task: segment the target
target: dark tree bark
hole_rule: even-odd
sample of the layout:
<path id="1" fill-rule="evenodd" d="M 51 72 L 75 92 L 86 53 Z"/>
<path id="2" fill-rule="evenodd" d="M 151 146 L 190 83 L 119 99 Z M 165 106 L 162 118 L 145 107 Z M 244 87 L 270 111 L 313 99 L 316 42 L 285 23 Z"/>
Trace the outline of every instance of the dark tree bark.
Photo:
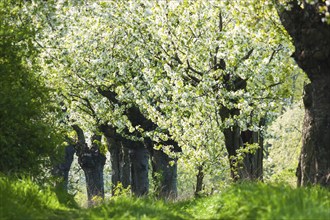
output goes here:
<path id="1" fill-rule="evenodd" d="M 83 131 L 79 126 L 73 124 L 72 128 L 73 127 L 76 132 L 78 136 L 78 143 L 76 149 L 79 164 L 83 170 L 85 175 L 88 201 L 88 206 L 94 205 L 94 200 L 93 200 L 96 196 L 100 197 L 104 200 L 104 189 L 103 170 L 105 163 L 106 159 L 105 155 L 100 152 L 98 144 L 96 143 L 101 141 L 101 135 L 93 135 L 91 140 L 92 144 L 91 148 L 88 148 Z"/>
<path id="2" fill-rule="evenodd" d="M 177 158 L 172 158 L 167 154 L 163 152 L 163 149 L 157 150 L 152 147 L 156 144 L 160 144 L 164 146 L 172 146 L 171 152 L 174 153 L 181 152 L 181 148 L 179 147 L 177 142 L 171 139 L 157 143 L 149 139 L 144 141 L 148 148 L 151 155 L 152 175 L 153 180 L 155 185 L 155 191 L 158 198 L 169 200 L 173 200 L 177 198 L 178 194 L 177 185 Z"/>
<path id="3" fill-rule="evenodd" d="M 69 140 L 67 145 L 64 150 L 64 156 L 60 162 L 53 168 L 52 173 L 54 176 L 60 178 L 56 182 L 55 189 L 55 193 L 59 202 L 69 207 L 76 208 L 78 207 L 78 205 L 75 201 L 73 195 L 69 194 L 68 188 L 69 180 L 69 173 L 74 156 L 75 153 L 74 144 L 71 140 Z"/>
<path id="4" fill-rule="evenodd" d="M 134 148 L 129 149 L 131 165 L 132 183 L 131 185 L 133 194 L 137 196 L 143 196 L 148 194 L 149 190 L 149 181 L 148 177 L 149 169 L 149 154 L 148 150 L 144 147 L 142 143 L 136 142 L 130 142 L 135 145 Z"/>
<path id="5" fill-rule="evenodd" d="M 262 135 L 259 134 L 259 132 L 249 131 L 251 130 L 241 131 L 241 137 L 243 142 L 243 146 L 244 148 L 246 144 L 258 144 L 259 148 L 254 151 L 256 152 L 250 153 L 246 153 L 245 156 L 243 160 L 243 168 L 241 172 L 243 179 L 258 180 L 262 180 L 263 178 L 263 144 Z"/>
<path id="6" fill-rule="evenodd" d="M 62 168 L 64 175 L 64 187 L 65 191 L 68 191 L 69 176 L 69 172 L 71 167 L 72 161 L 73 163 L 74 155 L 75 151 L 74 146 L 70 145 L 65 148 L 65 162 L 63 163 L 61 168 Z"/>
<path id="7" fill-rule="evenodd" d="M 153 178 L 156 185 L 156 192 L 158 197 L 161 198 L 173 200 L 177 197 L 177 159 L 173 159 L 171 158 L 161 150 L 153 150 L 152 154 L 152 158 Z"/>
<path id="8" fill-rule="evenodd" d="M 232 126 L 234 127 L 224 129 L 223 134 L 224 132 L 225 143 L 228 154 L 229 161 L 231 170 L 231 175 L 234 181 L 243 180 L 263 180 L 263 140 L 262 135 L 258 132 L 251 131 L 249 130 L 243 131 L 237 126 Z M 259 148 L 255 152 L 251 153 L 247 152 L 243 153 L 243 161 L 238 161 L 237 158 L 238 155 L 237 152 L 240 149 L 246 149 L 247 144 L 258 144 Z"/>
<path id="9" fill-rule="evenodd" d="M 66 192 L 68 192 L 69 173 L 71 165 L 73 161 L 75 151 L 74 146 L 70 144 L 71 145 L 66 146 L 65 148 L 64 161 L 56 166 L 54 169 L 54 171 L 55 175 L 60 177 L 61 179 L 61 181 L 58 186 L 60 189 Z"/>
<path id="10" fill-rule="evenodd" d="M 196 176 L 196 181 L 195 196 L 199 196 L 200 193 L 203 189 L 204 172 L 203 170 L 204 168 L 204 163 L 203 163 L 197 167 L 198 172 Z"/>
<path id="11" fill-rule="evenodd" d="M 128 188 L 126 187 L 131 186 L 132 193 L 137 196 L 142 196 L 148 194 L 149 188 L 149 182 L 148 175 L 149 169 L 148 167 L 149 155 L 148 151 L 145 147 L 143 142 L 135 141 L 130 140 L 122 136 L 116 132 L 115 128 L 108 125 L 103 125 L 102 129 L 108 141 L 109 145 L 108 145 L 111 157 L 112 173 L 112 183 L 114 187 L 119 183 L 122 183 L 123 187 Z M 115 194 L 114 189 L 111 193 Z"/>
<path id="12" fill-rule="evenodd" d="M 131 164 L 129 152 L 129 149 L 122 144 L 124 143 L 121 143 L 121 154 L 120 159 L 121 157 L 120 167 L 121 171 L 120 176 L 121 182 L 123 187 L 126 188 L 130 186 L 131 184 Z"/>
<path id="13" fill-rule="evenodd" d="M 112 191 L 112 195 L 115 195 L 115 191 L 117 184 L 121 183 L 123 188 L 128 188 L 131 184 L 131 164 L 129 156 L 129 149 L 124 143 L 125 139 L 119 135 L 113 127 L 109 125 L 102 125 L 100 129 L 104 134 L 107 140 L 108 145 L 108 149 L 110 153 L 110 157 L 112 173 L 111 172 Z"/>
<path id="14" fill-rule="evenodd" d="M 302 186 L 319 184 L 326 187 L 330 187 L 330 92 L 330 26 L 322 21 L 322 16 L 319 12 L 319 6 L 325 6 L 324 2 L 318 0 L 316 5 L 311 5 L 303 1 L 304 7 L 300 6 L 297 1 L 290 1 L 290 11 L 278 6 L 278 11 L 282 24 L 292 38 L 295 49 L 293 57 L 300 68 L 302 68 L 312 82 L 305 87 L 304 101 L 305 109 L 305 115 L 303 127 L 303 143 L 297 171 L 298 182 L 298 186 Z"/>

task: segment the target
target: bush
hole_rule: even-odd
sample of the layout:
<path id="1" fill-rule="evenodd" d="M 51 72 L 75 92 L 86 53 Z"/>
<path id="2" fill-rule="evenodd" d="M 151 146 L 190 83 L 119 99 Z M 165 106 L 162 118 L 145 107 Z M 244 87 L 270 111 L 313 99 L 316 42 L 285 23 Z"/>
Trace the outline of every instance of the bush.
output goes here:
<path id="1" fill-rule="evenodd" d="M 14 173 L 27 172 L 31 175 L 36 175 L 44 171 L 44 166 L 49 162 L 47 158 L 54 153 L 55 149 L 61 141 L 58 132 L 55 128 L 54 118 L 56 118 L 58 109 L 51 103 L 50 89 L 45 86 L 45 82 L 40 75 L 40 68 L 36 63 L 36 58 L 38 54 L 38 50 L 33 45 L 35 34 L 30 15 L 26 11 L 22 10 L 23 5 L 21 1 L 14 1 L 6 0 L 0 2 L 0 33 L 1 37 L 0 46 L 0 119 L 0 172 L 5 173 Z"/>

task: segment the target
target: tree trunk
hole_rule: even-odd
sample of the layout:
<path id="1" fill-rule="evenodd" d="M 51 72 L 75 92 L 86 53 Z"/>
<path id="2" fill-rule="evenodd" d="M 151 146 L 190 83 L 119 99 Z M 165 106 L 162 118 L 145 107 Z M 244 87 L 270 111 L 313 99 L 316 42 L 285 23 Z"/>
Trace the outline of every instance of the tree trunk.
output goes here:
<path id="1" fill-rule="evenodd" d="M 56 166 L 55 165 L 54 171 L 53 171 L 55 175 L 60 177 L 61 178 L 61 182 L 57 185 L 57 188 L 63 191 L 68 192 L 69 173 L 71 165 L 73 161 L 75 150 L 73 146 L 71 145 L 69 145 L 65 147 L 65 150 L 64 161 Z"/>
<path id="2" fill-rule="evenodd" d="M 97 201 L 97 196 L 104 200 L 104 188 L 103 169 L 105 164 L 106 158 L 99 150 L 98 143 L 95 143 L 95 141 L 101 142 L 101 135 L 93 135 L 92 140 L 92 146 L 89 150 L 88 146 L 84 148 L 82 153 L 78 157 L 78 162 L 82 168 L 85 174 L 88 200 L 88 206 L 94 205 Z"/>
<path id="3" fill-rule="evenodd" d="M 238 164 L 237 157 L 236 159 L 237 154 L 236 152 L 240 147 L 240 129 L 236 126 L 235 126 L 231 128 L 227 128 L 223 130 L 225 141 L 225 145 L 227 150 L 230 168 L 231 172 L 231 176 L 235 182 L 236 181 L 239 180 L 242 175 L 239 174 Z"/>
<path id="4" fill-rule="evenodd" d="M 111 177 L 112 185 L 112 195 L 115 195 L 115 190 L 117 185 L 120 184 L 124 188 L 128 188 L 131 184 L 131 164 L 129 154 L 129 149 L 125 147 L 121 141 L 120 142 L 116 142 L 116 145 L 109 145 L 108 147 L 110 154 L 111 165 L 112 173 Z"/>
<path id="5" fill-rule="evenodd" d="M 134 194 L 138 196 L 143 195 L 147 193 L 149 189 L 148 172 L 148 160 L 145 160 L 149 157 L 148 152 L 145 148 L 146 147 L 138 146 L 142 144 L 137 142 L 136 143 L 130 142 L 124 146 L 137 146 L 135 147 L 128 147 L 130 150 L 130 155 L 132 175 L 132 189 Z M 138 107 L 139 106 L 133 106 L 126 109 L 125 113 L 134 127 L 139 126 L 145 131 L 151 131 L 155 130 L 158 126 L 153 122 L 149 119 L 145 117 Z M 156 165 L 157 169 L 164 169 L 166 176 L 168 172 L 170 174 L 165 178 L 169 178 L 172 183 L 170 189 L 171 193 L 169 193 L 172 197 L 177 195 L 176 186 L 177 165 L 175 160 L 174 166 L 170 168 L 164 165 L 164 158 L 156 156 L 158 158 L 154 160 L 157 161 L 161 164 Z M 109 90 L 103 90 L 99 87 L 98 92 L 105 97 L 111 102 L 119 105 L 123 105 L 123 103 L 116 99 L 117 95 L 116 93 Z M 174 151 L 181 151 L 181 149 L 176 141 L 170 139 L 166 141 L 162 141 L 161 145 L 162 144 L 167 145 L 171 145 L 174 147 Z M 151 155 L 153 153 L 152 140 L 145 140 L 145 145 L 147 145 Z M 140 132 L 135 132 L 135 134 L 129 134 L 139 137 L 143 136 Z M 169 136 L 171 136 L 167 130 L 163 132 Z M 162 192 L 159 194 L 167 196 L 167 194 Z M 160 188 L 168 189 L 168 186 Z"/>
<path id="6" fill-rule="evenodd" d="M 79 163 L 83 170 L 86 178 L 86 184 L 88 200 L 88 205 L 89 207 L 94 205 L 97 201 L 97 197 L 104 199 L 104 188 L 103 173 L 103 169 L 105 162 L 105 158 L 102 154 L 93 152 L 89 152 L 91 153 L 86 153 L 81 157 L 80 158 Z"/>
<path id="7" fill-rule="evenodd" d="M 103 170 L 105 163 L 106 159 L 105 155 L 100 152 L 98 143 L 102 142 L 101 141 L 101 135 L 93 135 L 91 139 L 92 144 L 91 148 L 88 148 L 83 131 L 77 124 L 72 126 L 76 132 L 78 136 L 78 142 L 76 147 L 76 151 L 78 158 L 78 162 L 84 172 L 86 180 L 86 184 L 88 201 L 88 205 L 89 207 L 93 205 L 97 202 L 97 196 L 104 200 L 104 189 Z"/>
<path id="8" fill-rule="evenodd" d="M 111 169 L 112 195 L 116 195 L 116 186 L 120 183 L 123 188 L 128 188 L 131 184 L 131 172 L 128 146 L 125 146 L 125 139 L 118 134 L 117 134 L 115 129 L 111 126 L 107 125 L 103 125 L 99 128 L 104 134 L 107 140 L 108 148 L 110 153 Z"/>
<path id="9" fill-rule="evenodd" d="M 261 135 L 257 132 L 249 131 L 251 130 L 241 131 L 240 127 L 236 124 L 223 130 L 225 141 L 225 145 L 228 153 L 228 157 L 230 166 L 232 179 L 235 181 L 242 180 L 255 180 L 262 179 L 263 165 L 263 147 L 262 140 Z M 247 84 L 245 80 L 238 76 L 234 77 L 229 74 L 224 77 L 224 83 L 228 91 L 246 90 Z M 222 106 L 219 112 L 220 118 L 224 121 L 231 117 L 240 115 L 240 110 L 235 108 L 230 109 L 224 106 Z M 243 151 L 248 151 L 247 146 L 249 144 L 253 144 L 255 143 L 259 144 L 259 149 L 252 153 Z M 246 59 L 252 54 L 253 50 L 250 50 L 248 54 L 243 58 Z M 244 157 L 239 159 L 238 150 L 242 150 L 241 157 Z M 238 101 L 232 98 L 231 102 L 236 102 Z M 264 125 L 261 122 L 260 125 Z M 263 119 L 260 121 L 263 122 Z"/>
<path id="10" fill-rule="evenodd" d="M 201 191 L 202 191 L 203 187 L 204 172 L 203 171 L 204 164 L 200 164 L 202 165 L 199 165 L 197 169 L 198 171 L 197 175 L 196 176 L 196 183 L 195 196 L 198 196 Z"/>
<path id="11" fill-rule="evenodd" d="M 305 87 L 304 103 L 305 107 L 305 115 L 303 127 L 303 144 L 299 161 L 299 166 L 297 170 L 298 186 L 302 186 L 314 184 L 318 184 L 330 187 L 330 112 L 330 77 L 327 79 L 319 80 L 315 80 L 310 84 Z"/>
<path id="12" fill-rule="evenodd" d="M 228 157 L 231 171 L 231 176 L 234 181 L 243 180 L 262 180 L 263 176 L 263 140 L 262 135 L 258 132 L 254 132 L 249 130 L 243 131 L 236 125 L 229 128 L 225 128 L 223 132 L 225 140 L 225 145 L 228 153 Z M 258 144 L 259 148 L 254 151 L 256 152 L 242 152 L 243 159 L 238 161 L 238 150 L 243 150 L 247 148 L 247 144 Z M 224 107 L 219 111 L 223 121 L 229 117 L 238 114 L 236 110 L 229 110 Z M 263 118 L 260 124 L 262 126 Z"/>
<path id="13" fill-rule="evenodd" d="M 110 145 L 109 144 L 108 149 L 110 153 L 111 169 L 111 173 L 112 191 L 112 195 L 114 195 L 116 186 L 121 183 L 120 172 L 120 146 L 118 143 L 115 145 Z"/>
<path id="14" fill-rule="evenodd" d="M 173 200 L 177 197 L 177 160 L 171 158 L 161 150 L 153 150 L 152 157 L 153 178 L 155 182 L 156 186 L 156 192 L 158 197 L 161 198 Z"/>
<path id="15" fill-rule="evenodd" d="M 120 170 L 121 170 L 120 174 L 120 178 L 122 185 L 124 188 L 128 188 L 131 184 L 131 164 L 129 152 L 129 149 L 123 145 L 122 144 L 121 151 L 121 155 Z"/>
<path id="16" fill-rule="evenodd" d="M 305 107 L 305 115 L 303 127 L 303 144 L 297 171 L 298 182 L 298 186 L 302 186 L 319 184 L 326 187 L 330 187 L 330 98 L 330 26 L 322 21 L 322 16 L 319 12 L 319 6 L 325 6 L 325 1 L 319 1 L 314 5 L 308 4 L 304 2 L 304 7 L 300 6 L 297 1 L 290 1 L 291 6 L 289 10 L 278 7 L 278 13 L 282 23 L 292 38 L 295 48 L 293 56 L 299 67 L 303 69 L 311 81 L 311 83 L 305 87 L 304 103 Z"/>
<path id="17" fill-rule="evenodd" d="M 263 142 L 261 136 L 258 132 L 248 130 L 243 132 L 242 133 L 241 135 L 243 143 L 243 146 L 246 147 L 246 144 L 258 144 L 259 146 L 260 147 L 254 150 L 253 149 L 253 153 L 246 153 L 243 162 L 243 166 L 242 173 L 243 179 L 258 180 L 262 180 L 263 176 Z"/>
<path id="18" fill-rule="evenodd" d="M 149 155 L 148 150 L 143 147 L 138 145 L 143 145 L 142 143 L 136 142 L 132 142 L 133 145 L 134 143 L 134 148 L 129 149 L 130 156 L 131 166 L 132 184 L 131 182 L 132 190 L 133 194 L 136 196 L 143 196 L 148 194 L 149 188 L 149 184 L 148 173 L 149 169 L 148 167 Z"/>
<path id="19" fill-rule="evenodd" d="M 117 184 L 120 183 L 122 187 L 126 189 L 126 188 L 130 187 L 132 182 L 131 177 L 131 162 L 130 158 L 129 149 L 126 143 L 130 141 L 124 139 L 116 143 L 115 149 L 114 150 L 111 146 L 111 151 L 109 150 L 111 155 L 111 159 L 113 176 L 112 180 L 113 186 L 119 185 Z"/>
<path id="20" fill-rule="evenodd" d="M 113 189 L 120 182 L 124 188 L 126 188 L 131 185 L 131 189 L 133 194 L 137 196 L 142 196 L 148 194 L 149 189 L 148 168 L 149 153 L 142 142 L 130 140 L 116 133 L 116 129 L 108 125 L 103 125 L 101 129 L 106 136 L 111 157 L 112 173 L 112 179 Z M 116 192 L 113 190 L 112 192 L 113 196 Z"/>
<path id="21" fill-rule="evenodd" d="M 71 208 L 77 208 L 78 206 L 74 199 L 74 195 L 69 194 L 68 190 L 69 178 L 69 173 L 74 156 L 75 152 L 74 146 L 72 143 L 68 143 L 70 144 L 64 148 L 65 152 L 64 157 L 61 163 L 57 164 L 52 171 L 52 173 L 55 177 L 59 177 L 59 179 L 56 183 L 55 187 L 55 191 L 58 200 L 61 204 L 65 204 L 67 206 Z"/>

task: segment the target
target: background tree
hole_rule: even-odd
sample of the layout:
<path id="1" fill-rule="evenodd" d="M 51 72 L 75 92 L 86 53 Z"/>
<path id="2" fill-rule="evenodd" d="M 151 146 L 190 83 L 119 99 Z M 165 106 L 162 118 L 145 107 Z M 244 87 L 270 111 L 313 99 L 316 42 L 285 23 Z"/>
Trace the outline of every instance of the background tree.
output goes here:
<path id="1" fill-rule="evenodd" d="M 98 199 L 104 199 L 104 183 L 103 170 L 106 159 L 104 152 L 101 147 L 101 135 L 94 133 L 91 138 L 91 145 L 89 148 L 86 142 L 85 137 L 84 131 L 77 125 L 72 125 L 72 129 L 73 128 L 77 134 L 78 139 L 77 143 L 75 147 L 76 149 L 76 153 L 78 157 L 78 162 L 85 174 L 86 182 L 87 194 L 88 202 L 88 206 L 91 206 L 98 202 Z"/>
<path id="2" fill-rule="evenodd" d="M 296 172 L 302 141 L 302 128 L 304 112 L 303 106 L 302 102 L 294 105 L 288 108 L 271 123 L 267 127 L 265 139 L 265 151 L 267 152 L 265 156 L 265 181 L 269 182 L 283 182 L 288 183 L 293 186 L 296 186 L 297 183 Z"/>

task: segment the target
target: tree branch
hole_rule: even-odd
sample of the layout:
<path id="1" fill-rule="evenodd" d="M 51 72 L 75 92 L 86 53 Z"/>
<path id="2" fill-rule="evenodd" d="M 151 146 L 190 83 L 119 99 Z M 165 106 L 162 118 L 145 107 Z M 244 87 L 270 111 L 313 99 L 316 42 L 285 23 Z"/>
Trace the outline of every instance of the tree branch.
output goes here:
<path id="1" fill-rule="evenodd" d="M 99 94 L 100 94 L 106 98 L 112 103 L 117 104 L 120 106 L 123 104 L 118 100 L 116 98 L 116 93 L 111 91 L 108 89 L 109 90 L 104 90 L 99 87 L 97 90 Z"/>
<path id="2" fill-rule="evenodd" d="M 253 48 L 249 50 L 245 56 L 240 59 L 240 60 L 234 68 L 234 71 L 236 71 L 241 63 L 246 60 L 249 59 L 249 58 L 252 54 L 254 50 L 254 48 Z"/>
<path id="3" fill-rule="evenodd" d="M 187 60 L 187 69 L 190 70 L 195 73 L 202 76 L 204 74 L 202 72 L 198 71 L 191 66 L 189 60 Z"/>
<path id="4" fill-rule="evenodd" d="M 219 13 L 219 22 L 218 29 L 219 27 L 219 32 L 222 32 L 223 28 L 223 21 L 221 11 Z"/>
<path id="5" fill-rule="evenodd" d="M 282 49 L 282 45 L 281 44 L 275 49 L 273 49 L 273 51 L 268 61 L 267 65 L 269 65 L 273 59 L 276 53 L 277 53 Z"/>
<path id="6" fill-rule="evenodd" d="M 72 125 L 71 127 L 74 129 L 78 136 L 78 144 L 82 146 L 84 146 L 86 144 L 85 137 L 83 130 L 76 124 Z"/>

